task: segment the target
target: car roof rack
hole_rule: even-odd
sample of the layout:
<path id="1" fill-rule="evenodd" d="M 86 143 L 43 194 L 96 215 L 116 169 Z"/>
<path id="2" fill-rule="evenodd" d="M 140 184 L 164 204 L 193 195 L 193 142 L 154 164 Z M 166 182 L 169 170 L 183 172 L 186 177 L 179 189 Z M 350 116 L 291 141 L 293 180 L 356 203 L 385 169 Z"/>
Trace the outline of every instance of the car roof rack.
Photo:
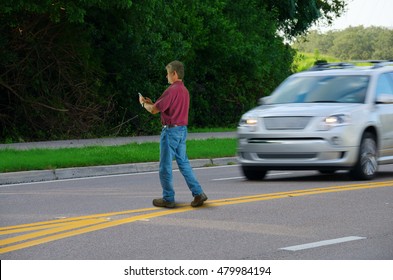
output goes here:
<path id="1" fill-rule="evenodd" d="M 369 61 L 369 62 L 374 64 L 372 68 L 373 69 L 379 68 L 390 65 L 393 65 L 393 60 L 376 60 L 372 61 Z"/>
<path id="2" fill-rule="evenodd" d="M 355 67 L 355 65 L 351 63 L 343 62 L 339 62 L 329 63 L 323 60 L 319 60 L 321 61 L 316 61 L 313 67 L 310 68 L 309 71 L 321 71 L 325 70 L 342 69 L 351 68 Z"/>

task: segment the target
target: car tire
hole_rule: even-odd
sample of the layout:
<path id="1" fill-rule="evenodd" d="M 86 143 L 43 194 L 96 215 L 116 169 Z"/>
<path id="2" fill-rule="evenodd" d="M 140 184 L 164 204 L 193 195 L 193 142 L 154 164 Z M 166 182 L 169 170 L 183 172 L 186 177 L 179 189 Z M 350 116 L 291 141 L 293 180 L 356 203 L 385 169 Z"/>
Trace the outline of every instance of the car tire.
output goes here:
<path id="1" fill-rule="evenodd" d="M 260 167 L 252 166 L 241 166 L 244 176 L 249 180 L 254 181 L 259 180 L 263 180 L 265 177 L 268 171 Z"/>
<path id="2" fill-rule="evenodd" d="M 350 172 L 351 177 L 356 180 L 369 180 L 375 177 L 378 168 L 378 164 L 377 160 L 378 156 L 378 151 L 375 136 L 371 133 L 367 132 L 363 135 L 359 150 L 358 161 Z"/>

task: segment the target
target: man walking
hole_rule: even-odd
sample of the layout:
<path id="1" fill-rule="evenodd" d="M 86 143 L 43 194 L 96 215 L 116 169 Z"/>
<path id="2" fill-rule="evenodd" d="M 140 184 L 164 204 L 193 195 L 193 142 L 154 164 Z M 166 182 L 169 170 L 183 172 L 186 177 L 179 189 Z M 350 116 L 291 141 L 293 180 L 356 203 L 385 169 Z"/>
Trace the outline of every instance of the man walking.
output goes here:
<path id="1" fill-rule="evenodd" d="M 158 207 L 175 208 L 175 192 L 173 186 L 172 163 L 174 157 L 176 159 L 179 169 L 185 180 L 194 198 L 190 205 L 193 207 L 199 207 L 208 199 L 194 174 L 186 153 L 186 145 L 189 105 L 190 103 L 189 93 L 183 82 L 184 74 L 184 65 L 179 61 L 173 61 L 166 66 L 167 74 L 167 80 L 170 85 L 154 104 L 150 98 L 140 96 L 139 101 L 144 108 L 149 112 L 153 114 L 161 113 L 162 130 L 160 140 L 160 155 L 159 176 L 163 192 L 163 198 L 153 199 L 153 205 Z"/>

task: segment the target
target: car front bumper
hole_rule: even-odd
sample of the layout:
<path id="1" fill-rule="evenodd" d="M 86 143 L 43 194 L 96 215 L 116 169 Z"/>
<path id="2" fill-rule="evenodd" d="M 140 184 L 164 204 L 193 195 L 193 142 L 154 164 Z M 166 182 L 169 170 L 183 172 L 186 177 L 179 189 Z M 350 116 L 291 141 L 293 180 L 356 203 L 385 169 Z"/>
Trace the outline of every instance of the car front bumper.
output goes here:
<path id="1" fill-rule="evenodd" d="M 268 169 L 347 169 L 352 167 L 357 162 L 358 146 L 354 145 L 332 144 L 334 140 L 334 136 L 326 138 L 317 137 L 313 136 L 309 137 L 305 136 L 293 138 L 271 137 L 273 138 L 262 138 L 257 135 L 243 135 L 239 134 L 238 147 L 237 151 L 239 164 L 243 165 L 264 167 Z"/>

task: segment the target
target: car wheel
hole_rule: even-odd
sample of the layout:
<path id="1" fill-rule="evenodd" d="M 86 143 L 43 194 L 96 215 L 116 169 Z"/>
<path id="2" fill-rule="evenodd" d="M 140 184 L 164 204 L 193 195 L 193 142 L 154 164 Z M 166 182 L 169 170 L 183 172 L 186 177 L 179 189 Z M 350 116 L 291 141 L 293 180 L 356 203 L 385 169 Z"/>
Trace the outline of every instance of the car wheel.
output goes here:
<path id="1" fill-rule="evenodd" d="M 267 173 L 267 170 L 264 169 L 259 167 L 251 166 L 242 166 L 242 171 L 245 177 L 249 180 L 263 180 L 265 177 Z"/>
<path id="2" fill-rule="evenodd" d="M 357 180 L 369 180 L 375 177 L 377 170 L 378 166 L 377 157 L 377 146 L 375 138 L 373 134 L 368 132 L 364 134 L 362 139 L 359 151 L 358 160 L 356 164 L 350 172 L 351 177 Z"/>

